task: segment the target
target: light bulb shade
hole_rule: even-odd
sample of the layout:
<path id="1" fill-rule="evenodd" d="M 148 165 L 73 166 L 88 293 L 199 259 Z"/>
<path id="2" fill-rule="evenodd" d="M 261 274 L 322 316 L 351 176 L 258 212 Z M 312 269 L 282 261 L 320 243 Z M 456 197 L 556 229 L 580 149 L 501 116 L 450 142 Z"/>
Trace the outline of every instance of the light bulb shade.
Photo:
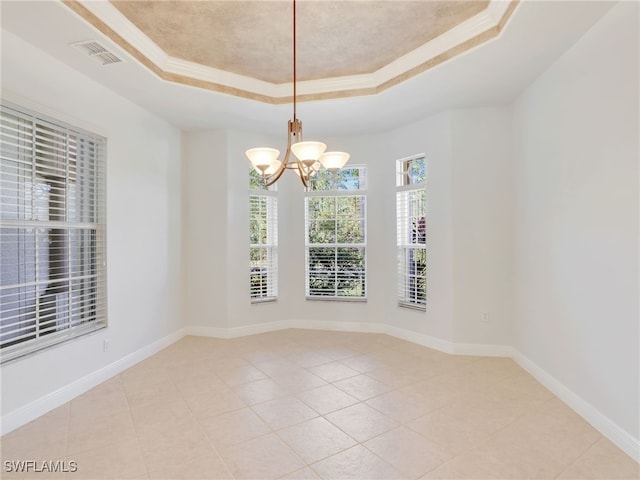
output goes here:
<path id="1" fill-rule="evenodd" d="M 346 164 L 350 157 L 349 153 L 341 152 L 327 152 L 322 155 L 319 159 L 324 168 L 332 172 L 334 172 L 342 168 Z"/>
<path id="2" fill-rule="evenodd" d="M 270 176 L 277 172 L 280 167 L 282 163 L 282 162 L 278 160 L 275 160 L 273 164 L 268 167 L 264 172 L 257 167 L 258 166 L 253 166 L 254 169 L 261 175 Z"/>
<path id="3" fill-rule="evenodd" d="M 265 171 L 273 167 L 278 160 L 277 159 L 279 155 L 279 150 L 271 148 L 264 148 L 261 147 L 257 148 L 253 148 L 246 151 L 245 153 L 254 168 L 261 172 Z"/>
<path id="4" fill-rule="evenodd" d="M 321 142 L 306 141 L 304 142 L 299 142 L 291 145 L 291 150 L 298 159 L 303 162 L 311 162 L 311 164 L 319 159 L 321 155 L 322 155 L 326 148 L 325 144 Z"/>

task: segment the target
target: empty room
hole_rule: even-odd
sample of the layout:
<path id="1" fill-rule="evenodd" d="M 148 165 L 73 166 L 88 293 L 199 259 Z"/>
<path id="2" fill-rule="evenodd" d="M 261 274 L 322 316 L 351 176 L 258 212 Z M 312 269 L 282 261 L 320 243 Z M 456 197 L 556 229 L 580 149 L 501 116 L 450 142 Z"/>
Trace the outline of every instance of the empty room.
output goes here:
<path id="1" fill-rule="evenodd" d="M 640 5 L 637 1 L 527 0 L 43 0 L 2 0 L 0 143 L 0 299 L 1 477 L 39 479 L 628 479 L 640 479 Z"/>

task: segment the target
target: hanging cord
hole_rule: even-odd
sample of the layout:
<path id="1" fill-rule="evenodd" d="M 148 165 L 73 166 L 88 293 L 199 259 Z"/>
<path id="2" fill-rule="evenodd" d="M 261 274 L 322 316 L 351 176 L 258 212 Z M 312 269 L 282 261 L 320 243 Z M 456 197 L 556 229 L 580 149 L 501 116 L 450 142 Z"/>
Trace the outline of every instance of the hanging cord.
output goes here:
<path id="1" fill-rule="evenodd" d="M 293 0 L 293 112 L 294 120 L 297 118 L 296 113 L 296 100 L 297 92 L 296 85 L 297 81 L 296 62 L 296 0 Z"/>

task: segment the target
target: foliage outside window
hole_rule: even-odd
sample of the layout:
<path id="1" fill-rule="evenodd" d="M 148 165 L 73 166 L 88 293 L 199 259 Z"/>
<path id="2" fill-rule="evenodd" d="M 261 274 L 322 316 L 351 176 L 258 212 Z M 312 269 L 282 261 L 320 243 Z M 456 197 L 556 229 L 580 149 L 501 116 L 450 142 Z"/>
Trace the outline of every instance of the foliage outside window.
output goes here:
<path id="1" fill-rule="evenodd" d="M 274 186 L 270 187 L 265 187 L 261 176 L 252 168 L 249 175 L 250 233 L 250 297 L 253 302 L 275 300 L 278 294 L 277 275 L 277 266 L 278 262 L 277 255 L 277 193 Z"/>
<path id="2" fill-rule="evenodd" d="M 105 156 L 107 139 L 4 102 L 0 111 L 0 243 L 0 350 L 3 362 L 8 361 L 106 326 Z"/>
<path id="3" fill-rule="evenodd" d="M 397 221 L 397 257 L 398 279 L 398 301 L 399 305 L 425 310 L 427 293 L 426 277 L 427 265 L 426 236 L 427 231 L 426 216 L 427 209 L 426 196 L 426 165 L 424 155 L 397 160 L 397 186 L 396 199 Z"/>
<path id="4" fill-rule="evenodd" d="M 334 173 L 322 170 L 313 177 L 305 199 L 306 279 L 306 294 L 308 298 L 337 299 L 366 299 L 366 168 L 356 166 L 342 169 Z"/>

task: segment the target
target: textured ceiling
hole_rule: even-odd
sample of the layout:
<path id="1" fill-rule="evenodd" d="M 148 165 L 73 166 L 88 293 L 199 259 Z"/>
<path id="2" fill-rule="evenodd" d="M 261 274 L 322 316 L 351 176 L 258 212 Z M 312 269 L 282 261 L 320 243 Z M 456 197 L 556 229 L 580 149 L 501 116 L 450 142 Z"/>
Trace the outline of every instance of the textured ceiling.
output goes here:
<path id="1" fill-rule="evenodd" d="M 292 78 L 292 5 L 290 1 L 168 1 L 146 0 L 125 1 L 113 0 L 112 4 L 147 36 L 169 55 L 176 58 L 276 84 L 290 82 Z M 416 1 L 323 1 L 302 0 L 297 3 L 297 72 L 299 80 L 314 80 L 373 72 L 435 38 L 485 9 L 489 0 L 453 1 L 422 0 Z"/>
<path id="2" fill-rule="evenodd" d="M 267 144 L 270 138 L 281 138 L 291 113 L 291 84 L 273 85 L 233 74 L 188 77 L 189 71 L 162 57 L 167 55 L 131 24 L 113 4 L 105 0 L 19 1 L 0 0 L 2 31 L 1 54 L 3 96 L 36 88 L 23 68 L 11 68 L 24 62 L 40 64 L 51 78 L 49 93 L 55 97 L 60 93 L 58 73 L 63 64 L 183 130 L 229 129 L 263 135 Z M 614 6 L 614 1 L 516 1 L 492 0 L 485 12 L 495 20 L 492 27 L 474 30 L 457 44 L 442 41 L 452 30 L 425 45 L 430 54 L 420 57 L 411 66 L 392 64 L 387 76 L 380 80 L 381 72 L 377 72 L 366 94 L 352 95 L 349 90 L 342 97 L 316 87 L 322 80 L 298 84 L 298 114 L 304 121 L 306 132 L 316 138 L 340 138 L 351 135 L 374 135 L 378 132 L 394 130 L 451 109 L 510 104 Z M 72 46 L 77 41 L 97 41 L 124 61 L 104 66 Z M 47 106 L 64 105 L 67 98 L 63 96 Z M 196 75 L 208 69 L 191 69 Z M 431 48 L 435 42 L 441 46 L 436 50 Z M 477 24 L 475 15 L 468 23 Z M 249 142 L 242 149 L 256 146 Z M 246 140 L 241 134 L 238 145 Z M 20 104 L 20 96 L 12 98 Z M 305 96 L 314 101 L 300 100 Z"/>

